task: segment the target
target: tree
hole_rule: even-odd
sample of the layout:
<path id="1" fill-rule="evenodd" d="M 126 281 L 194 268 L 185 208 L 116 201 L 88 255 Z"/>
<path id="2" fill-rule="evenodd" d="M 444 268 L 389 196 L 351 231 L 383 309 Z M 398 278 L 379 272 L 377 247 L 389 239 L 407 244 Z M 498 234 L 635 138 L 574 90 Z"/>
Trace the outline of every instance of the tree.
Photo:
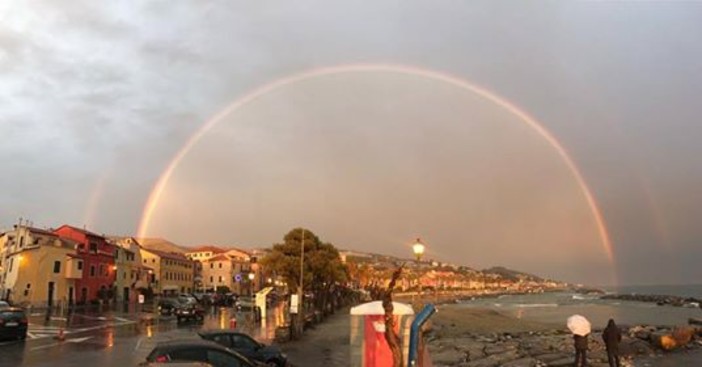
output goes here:
<path id="1" fill-rule="evenodd" d="M 305 292 L 313 292 L 313 304 L 315 308 L 324 314 L 332 311 L 333 307 L 329 307 L 333 301 L 332 297 L 337 286 L 348 278 L 348 272 L 346 267 L 341 261 L 338 250 L 330 243 L 324 243 L 310 230 L 302 228 L 295 228 L 286 234 L 283 243 L 275 244 L 272 250 L 260 261 L 267 271 L 272 272 L 282 277 L 291 291 L 297 291 L 300 283 L 300 259 L 302 246 L 304 245 L 303 286 Z"/>

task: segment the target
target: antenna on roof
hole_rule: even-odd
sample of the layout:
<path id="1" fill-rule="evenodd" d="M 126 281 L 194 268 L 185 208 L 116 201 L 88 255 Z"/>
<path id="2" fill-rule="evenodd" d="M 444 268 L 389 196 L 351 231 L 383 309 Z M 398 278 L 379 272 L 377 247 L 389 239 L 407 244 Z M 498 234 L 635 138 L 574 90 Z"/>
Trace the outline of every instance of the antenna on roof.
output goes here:
<path id="1" fill-rule="evenodd" d="M 23 220 L 23 219 L 21 216 L 19 219 L 19 225 L 21 228 Z"/>

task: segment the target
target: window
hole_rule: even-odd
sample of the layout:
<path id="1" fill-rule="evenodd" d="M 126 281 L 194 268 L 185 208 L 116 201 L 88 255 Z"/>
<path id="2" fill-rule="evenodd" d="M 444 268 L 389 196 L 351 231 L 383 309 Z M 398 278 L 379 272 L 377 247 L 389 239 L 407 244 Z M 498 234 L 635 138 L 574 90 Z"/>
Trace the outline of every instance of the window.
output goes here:
<path id="1" fill-rule="evenodd" d="M 78 261 L 77 264 L 77 268 L 78 270 L 82 270 L 83 268 L 83 263 L 82 261 Z"/>
<path id="2" fill-rule="evenodd" d="M 93 253 L 97 253 L 98 248 L 97 243 L 91 242 L 89 245 L 90 252 Z"/>
<path id="3" fill-rule="evenodd" d="M 34 245 L 38 245 L 40 241 L 40 240 L 39 238 L 35 238 L 33 242 Z"/>
<path id="4" fill-rule="evenodd" d="M 214 336 L 212 340 L 217 343 L 226 347 L 231 347 L 231 338 L 226 334 L 218 334 Z"/>
<path id="5" fill-rule="evenodd" d="M 219 267 L 221 270 L 222 266 L 222 262 L 217 263 L 219 264 Z"/>
<path id="6" fill-rule="evenodd" d="M 90 277 L 94 277 L 95 275 L 95 267 L 96 266 L 92 265 L 90 267 Z"/>
<path id="7" fill-rule="evenodd" d="M 147 264 L 145 263 L 147 263 L 147 259 L 143 259 L 143 263 Z"/>
<path id="8" fill-rule="evenodd" d="M 10 260 L 9 267 L 9 271 L 12 271 L 14 257 L 11 257 Z"/>
<path id="9" fill-rule="evenodd" d="M 214 267 L 214 263 L 210 263 L 210 268 L 213 269 Z"/>
<path id="10" fill-rule="evenodd" d="M 254 350 L 258 347 L 258 343 L 250 338 L 242 335 L 238 335 L 234 334 L 236 335 L 232 335 L 232 339 L 233 345 L 236 348 L 240 348 L 246 350 Z"/>
<path id="11" fill-rule="evenodd" d="M 155 263 L 156 261 L 156 259 L 154 258 L 152 258 L 152 263 Z"/>
<path id="12" fill-rule="evenodd" d="M 126 279 L 126 272 L 127 271 L 123 272 L 123 279 Z"/>
<path id="13" fill-rule="evenodd" d="M 210 276 L 210 283 L 213 283 L 213 276 Z"/>
<path id="14" fill-rule="evenodd" d="M 54 261 L 53 273 L 54 272 L 56 274 L 60 273 L 61 263 L 61 261 Z"/>
<path id="15" fill-rule="evenodd" d="M 99 266 L 99 275 L 102 276 L 104 275 L 104 270 L 105 272 L 104 266 L 105 265 L 101 264 Z"/>
<path id="16" fill-rule="evenodd" d="M 219 276 L 218 279 L 218 283 L 222 283 L 222 276 Z"/>

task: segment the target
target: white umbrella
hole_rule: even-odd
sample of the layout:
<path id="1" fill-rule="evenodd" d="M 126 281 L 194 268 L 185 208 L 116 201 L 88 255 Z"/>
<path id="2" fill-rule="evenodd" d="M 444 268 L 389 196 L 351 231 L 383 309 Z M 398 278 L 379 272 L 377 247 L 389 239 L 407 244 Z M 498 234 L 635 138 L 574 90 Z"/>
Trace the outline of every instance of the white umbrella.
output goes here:
<path id="1" fill-rule="evenodd" d="M 589 321 L 584 317 L 580 315 L 571 315 L 567 320 L 567 326 L 570 331 L 574 334 L 578 335 L 583 336 L 590 334 L 591 330 L 591 325 Z"/>

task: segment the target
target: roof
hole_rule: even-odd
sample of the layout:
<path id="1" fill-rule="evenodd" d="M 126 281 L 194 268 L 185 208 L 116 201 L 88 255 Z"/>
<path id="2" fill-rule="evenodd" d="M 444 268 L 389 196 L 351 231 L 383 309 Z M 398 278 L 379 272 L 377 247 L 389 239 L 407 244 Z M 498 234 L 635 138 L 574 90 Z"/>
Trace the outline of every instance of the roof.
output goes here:
<path id="1" fill-rule="evenodd" d="M 186 253 L 207 252 L 212 252 L 216 254 L 221 254 L 227 252 L 228 250 L 215 246 L 209 245 L 203 245 L 198 247 L 190 248 L 185 248 Z"/>
<path id="2" fill-rule="evenodd" d="M 226 350 L 228 349 L 215 342 L 198 338 L 198 339 L 192 338 L 194 339 L 186 339 L 172 340 L 161 342 L 159 342 L 155 348 L 173 349 L 185 347 L 210 347 L 216 349 Z"/>
<path id="3" fill-rule="evenodd" d="M 220 254 L 213 257 L 203 260 L 203 262 L 218 261 L 230 261 L 231 259 L 231 258 L 223 254 Z"/>
<path id="4" fill-rule="evenodd" d="M 65 227 L 84 234 L 90 236 L 96 237 L 105 238 L 105 236 L 86 230 L 88 229 L 83 229 L 76 227 L 70 225 L 64 224 L 54 230 L 55 231 Z"/>
<path id="5" fill-rule="evenodd" d="M 31 232 L 44 235 L 50 236 L 57 237 L 58 235 L 50 231 L 32 227 L 24 227 L 26 228 Z"/>
<path id="6" fill-rule="evenodd" d="M 382 305 L 382 301 L 373 301 L 351 308 L 350 313 L 352 315 L 384 315 L 385 313 L 384 309 Z M 415 314 L 411 306 L 406 304 L 397 302 L 393 302 L 393 315 L 410 315 Z"/>

